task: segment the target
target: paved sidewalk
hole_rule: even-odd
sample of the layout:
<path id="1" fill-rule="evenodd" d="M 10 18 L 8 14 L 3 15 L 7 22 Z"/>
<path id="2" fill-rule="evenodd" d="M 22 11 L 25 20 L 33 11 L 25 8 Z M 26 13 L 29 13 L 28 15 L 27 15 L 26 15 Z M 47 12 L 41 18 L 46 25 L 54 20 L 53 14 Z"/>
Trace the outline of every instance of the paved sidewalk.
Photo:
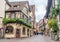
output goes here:
<path id="1" fill-rule="evenodd" d="M 60 42 L 60 41 L 54 41 L 49 38 L 50 37 L 40 35 L 36 35 L 34 36 L 29 38 L 21 39 L 0 39 L 0 42 Z"/>

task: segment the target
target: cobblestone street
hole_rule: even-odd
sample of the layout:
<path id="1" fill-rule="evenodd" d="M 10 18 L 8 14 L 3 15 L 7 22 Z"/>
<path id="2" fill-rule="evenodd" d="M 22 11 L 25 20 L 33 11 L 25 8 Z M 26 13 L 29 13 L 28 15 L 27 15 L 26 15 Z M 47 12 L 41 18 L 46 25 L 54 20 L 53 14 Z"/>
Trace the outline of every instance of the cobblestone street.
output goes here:
<path id="1" fill-rule="evenodd" d="M 60 41 L 54 41 L 52 40 L 48 37 L 46 37 L 41 35 L 37 35 L 29 38 L 19 39 L 0 39 L 0 42 L 60 42 Z"/>

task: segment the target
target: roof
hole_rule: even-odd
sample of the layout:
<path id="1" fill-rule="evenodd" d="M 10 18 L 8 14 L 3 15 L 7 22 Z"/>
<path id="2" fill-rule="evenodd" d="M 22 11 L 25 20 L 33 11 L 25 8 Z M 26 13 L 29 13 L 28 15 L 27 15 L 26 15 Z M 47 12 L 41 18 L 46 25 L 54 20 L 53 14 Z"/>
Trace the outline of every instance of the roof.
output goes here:
<path id="1" fill-rule="evenodd" d="M 20 2 L 12 2 L 8 3 L 12 6 L 15 5 L 22 5 L 22 6 L 26 4 L 27 3 L 29 2 L 27 1 L 22 1 Z"/>
<path id="2" fill-rule="evenodd" d="M 6 1 L 6 5 L 7 3 L 11 8 L 11 5 L 10 5 L 8 0 L 4 0 Z"/>
<path id="3" fill-rule="evenodd" d="M 28 1 L 23 1 L 19 2 L 10 2 L 8 3 L 12 6 L 7 10 L 5 11 L 17 11 L 22 10 L 25 6 L 26 8 L 26 3 L 28 3 Z M 12 7 L 16 5 L 21 7 Z"/>
<path id="4" fill-rule="evenodd" d="M 23 9 L 21 8 L 19 8 L 11 7 L 7 10 L 5 11 L 19 11 Z"/>

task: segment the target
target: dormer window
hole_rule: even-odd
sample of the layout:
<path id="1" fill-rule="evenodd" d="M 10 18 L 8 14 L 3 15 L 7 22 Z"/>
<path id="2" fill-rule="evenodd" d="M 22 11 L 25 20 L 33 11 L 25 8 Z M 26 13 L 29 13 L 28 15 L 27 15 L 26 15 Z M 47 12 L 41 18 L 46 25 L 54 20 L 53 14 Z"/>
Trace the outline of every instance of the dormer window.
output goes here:
<path id="1" fill-rule="evenodd" d="M 19 7 L 19 5 L 14 5 L 14 7 Z"/>
<path id="2" fill-rule="evenodd" d="M 17 5 L 13 6 L 16 7 L 17 7 Z"/>

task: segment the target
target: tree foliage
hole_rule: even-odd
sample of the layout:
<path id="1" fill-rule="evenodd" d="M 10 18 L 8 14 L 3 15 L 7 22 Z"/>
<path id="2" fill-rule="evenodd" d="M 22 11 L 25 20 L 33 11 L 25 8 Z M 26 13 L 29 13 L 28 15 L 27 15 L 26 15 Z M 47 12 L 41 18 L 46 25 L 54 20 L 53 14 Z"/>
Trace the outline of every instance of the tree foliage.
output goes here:
<path id="1" fill-rule="evenodd" d="M 53 8 L 53 6 L 50 10 L 51 14 L 50 15 L 51 18 L 56 18 L 57 15 L 59 15 L 59 8 Z"/>
<path id="2" fill-rule="evenodd" d="M 49 21 L 48 19 L 48 24 L 50 28 L 52 28 L 53 31 L 58 31 L 59 30 L 56 19 L 50 19 Z"/>
<path id="3" fill-rule="evenodd" d="M 53 31 L 58 31 L 59 30 L 56 18 L 57 16 L 58 14 L 59 16 L 59 8 L 55 8 L 51 7 L 50 12 L 48 23 L 49 27 L 52 28 Z"/>

